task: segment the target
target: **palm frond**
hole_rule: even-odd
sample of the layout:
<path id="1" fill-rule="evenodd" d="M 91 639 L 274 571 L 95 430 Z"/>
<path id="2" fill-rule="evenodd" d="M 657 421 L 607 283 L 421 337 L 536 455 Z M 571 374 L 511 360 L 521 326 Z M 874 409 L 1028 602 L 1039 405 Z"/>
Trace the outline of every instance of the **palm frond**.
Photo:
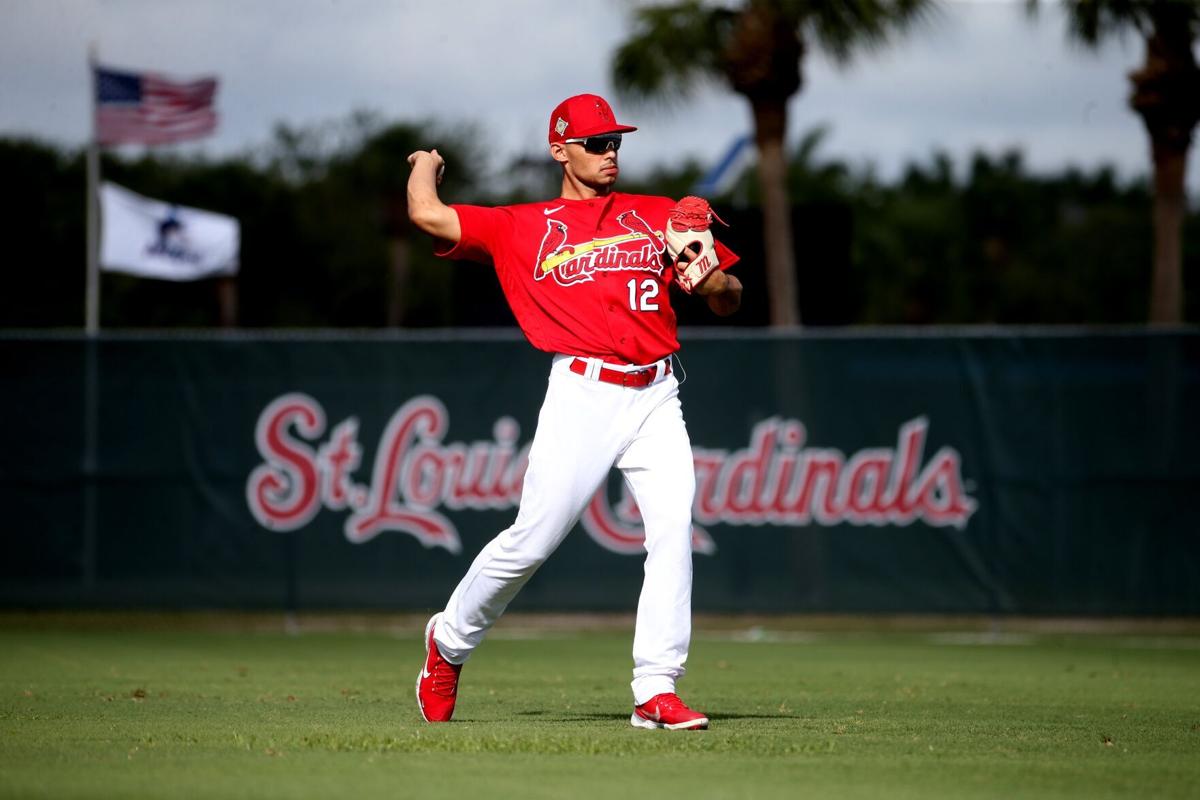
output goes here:
<path id="1" fill-rule="evenodd" d="M 1200 32 L 1200 0 L 1064 0 L 1069 36 L 1090 45 L 1095 45 L 1107 37 L 1120 34 L 1132 28 L 1144 37 L 1153 31 L 1157 19 L 1166 18 L 1189 27 L 1191 38 L 1195 38 Z M 1039 0 L 1026 0 L 1028 7 L 1037 7 Z"/>
<path id="2" fill-rule="evenodd" d="M 697 0 L 687 0 L 678 3 L 641 7 L 634 12 L 631 36 L 616 50 L 611 65 L 611 76 L 618 95 L 623 99 L 634 103 L 665 99 L 684 99 L 701 84 L 720 77 L 717 61 L 723 20 L 730 12 L 720 8 L 709 8 Z"/>
<path id="3" fill-rule="evenodd" d="M 924 21 L 938 12 L 935 0 L 778 0 L 806 34 L 811 35 L 816 44 L 839 61 L 847 61 L 855 50 L 876 48 L 883 45 L 894 33 L 902 33 L 913 25 Z"/>

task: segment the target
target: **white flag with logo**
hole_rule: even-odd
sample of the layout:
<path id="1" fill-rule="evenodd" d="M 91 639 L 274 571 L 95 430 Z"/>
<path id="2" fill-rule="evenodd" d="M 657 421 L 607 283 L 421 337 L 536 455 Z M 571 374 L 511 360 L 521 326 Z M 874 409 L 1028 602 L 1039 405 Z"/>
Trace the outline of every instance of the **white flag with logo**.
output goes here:
<path id="1" fill-rule="evenodd" d="M 101 187 L 101 229 L 100 266 L 104 270 L 166 280 L 183 281 L 236 274 L 239 266 L 240 226 L 236 218 L 208 211 L 170 204 L 144 197 L 114 184 L 106 182 Z"/>

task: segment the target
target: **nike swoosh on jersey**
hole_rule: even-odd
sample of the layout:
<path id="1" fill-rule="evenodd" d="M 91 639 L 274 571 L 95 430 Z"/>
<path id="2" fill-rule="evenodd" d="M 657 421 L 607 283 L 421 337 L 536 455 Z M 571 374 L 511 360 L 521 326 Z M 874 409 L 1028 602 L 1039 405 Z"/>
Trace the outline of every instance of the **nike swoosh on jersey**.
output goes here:
<path id="1" fill-rule="evenodd" d="M 560 205 L 560 206 L 552 208 L 547 209 L 543 209 L 543 213 L 546 217 L 553 213 L 564 208 L 566 206 Z"/>

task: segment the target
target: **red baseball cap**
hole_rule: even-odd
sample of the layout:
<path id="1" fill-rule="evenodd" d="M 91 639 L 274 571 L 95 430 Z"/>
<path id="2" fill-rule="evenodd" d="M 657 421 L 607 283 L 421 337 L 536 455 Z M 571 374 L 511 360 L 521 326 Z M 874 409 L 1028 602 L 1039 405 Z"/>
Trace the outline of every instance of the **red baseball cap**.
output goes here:
<path id="1" fill-rule="evenodd" d="M 561 142 L 569 138 L 579 138 L 608 133 L 621 133 L 635 131 L 637 127 L 618 124 L 609 103 L 599 96 L 592 94 L 581 94 L 566 99 L 555 108 L 550 117 L 549 143 Z"/>

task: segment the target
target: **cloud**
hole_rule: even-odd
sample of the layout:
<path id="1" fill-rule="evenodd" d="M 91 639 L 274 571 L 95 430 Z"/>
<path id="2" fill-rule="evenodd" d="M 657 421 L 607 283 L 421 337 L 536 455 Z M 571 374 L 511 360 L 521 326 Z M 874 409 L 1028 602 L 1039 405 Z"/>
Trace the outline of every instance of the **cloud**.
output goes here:
<path id="1" fill-rule="evenodd" d="M 517 153 L 543 150 L 547 113 L 561 98 L 583 90 L 610 94 L 607 63 L 615 46 L 626 34 L 626 5 L 609 3 L 564 5 L 548 0 L 514 0 L 498 3 L 469 0 L 191 0 L 185 3 L 150 0 L 10 0 L 0 38 L 0 134 L 32 134 L 77 147 L 88 138 L 90 105 L 85 59 L 89 42 L 96 42 L 105 63 L 184 75 L 215 73 L 220 76 L 220 134 L 199 146 L 211 154 L 235 153 L 267 141 L 277 121 L 297 126 L 346 117 L 353 110 L 372 110 L 394 120 L 436 119 L 451 124 L 476 123 L 498 166 Z M 830 127 L 823 154 L 878 166 L 884 175 L 942 148 L 962 162 L 974 148 L 1024 150 L 1027 164 L 1045 170 L 1113 163 L 1127 176 L 1148 171 L 1147 146 L 1140 122 L 1126 107 L 1127 72 L 1141 60 L 1139 41 L 1108 42 L 1096 53 L 1068 45 L 1060 9 L 1051 5 L 1032 23 L 1018 3 L 951 4 L 938 17 L 901 40 L 840 67 L 815 54 L 805 61 L 806 86 L 790 105 L 793 139 L 819 124 Z M 617 115 L 643 128 L 621 153 L 626 171 L 636 173 L 691 156 L 711 161 L 751 125 L 743 100 L 711 87 L 680 108 L 626 107 L 616 101 Z M 1200 193 L 1200 171 L 1193 166 L 1190 184 Z"/>

